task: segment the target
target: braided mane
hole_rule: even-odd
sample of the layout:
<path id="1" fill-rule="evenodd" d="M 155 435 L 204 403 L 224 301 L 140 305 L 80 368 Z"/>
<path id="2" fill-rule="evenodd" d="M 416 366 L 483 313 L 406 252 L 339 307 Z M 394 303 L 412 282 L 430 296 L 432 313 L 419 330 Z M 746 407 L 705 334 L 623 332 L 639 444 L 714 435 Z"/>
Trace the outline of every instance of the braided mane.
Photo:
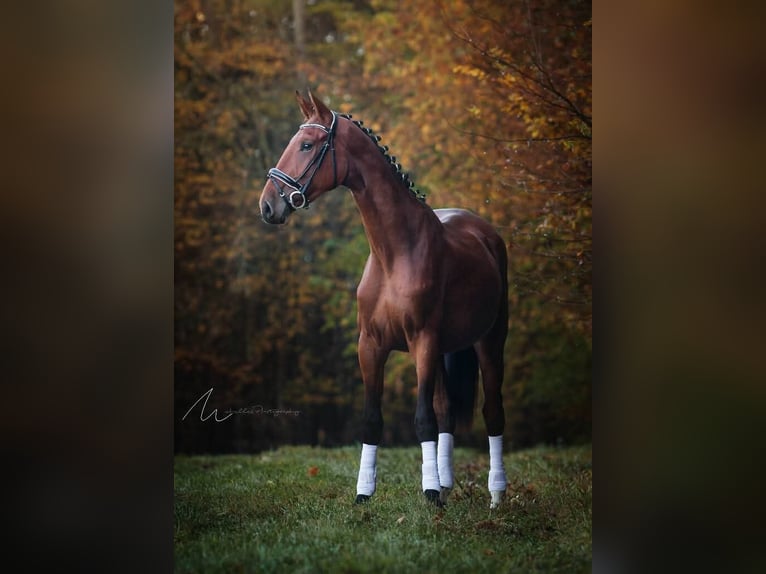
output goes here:
<path id="1" fill-rule="evenodd" d="M 426 203 L 426 198 L 425 193 L 415 187 L 414 183 L 410 178 L 409 174 L 403 172 L 401 164 L 397 162 L 397 157 L 388 154 L 389 147 L 385 145 L 380 145 L 381 137 L 377 135 L 369 128 L 364 126 L 362 121 L 352 119 L 352 114 L 338 114 L 339 116 L 350 120 L 366 134 L 376 145 L 391 165 L 393 171 L 407 187 L 410 192 L 422 203 Z"/>

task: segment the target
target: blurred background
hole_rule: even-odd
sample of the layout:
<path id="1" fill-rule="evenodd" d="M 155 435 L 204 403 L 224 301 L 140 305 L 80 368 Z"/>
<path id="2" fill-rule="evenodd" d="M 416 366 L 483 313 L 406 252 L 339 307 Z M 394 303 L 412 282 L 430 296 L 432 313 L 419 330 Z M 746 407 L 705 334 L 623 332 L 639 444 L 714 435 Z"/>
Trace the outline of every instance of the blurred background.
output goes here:
<path id="1" fill-rule="evenodd" d="M 279 230 L 261 225 L 255 203 L 266 175 L 301 120 L 292 92 L 309 86 L 335 110 L 352 113 L 379 133 L 434 207 L 461 206 L 489 218 L 510 246 L 511 316 L 506 355 L 506 439 L 513 448 L 539 443 L 571 443 L 593 439 L 597 451 L 595 564 L 600 572 L 763 571 L 762 488 L 766 391 L 763 363 L 763 125 L 763 6 L 753 2 L 722 4 L 601 2 L 596 42 L 600 120 L 598 144 L 599 234 L 598 297 L 600 344 L 592 385 L 592 108 L 591 3 L 578 1 L 236 2 L 174 3 L 175 221 L 175 451 L 251 451 L 291 442 L 331 445 L 357 440 L 362 393 L 355 355 L 354 289 L 368 251 L 351 198 L 339 189 Z M 414 373 L 407 356 L 393 355 L 386 374 L 386 444 L 413 444 Z M 236 416 L 220 424 L 180 419 L 196 398 L 212 387 L 210 407 L 235 408 L 253 404 L 302 410 L 299 417 Z M 480 416 L 471 436 L 458 443 L 484 441 Z"/>
<path id="2" fill-rule="evenodd" d="M 337 112 L 351 113 L 380 135 L 432 207 L 462 206 L 490 220 L 506 240 L 510 253 L 510 333 L 507 341 L 504 395 L 507 422 L 506 439 L 512 447 L 587 442 L 591 436 L 592 285 L 591 2 L 530 1 L 250 0 L 176 0 L 174 7 L 174 200 L 175 452 L 253 452 L 290 443 L 337 445 L 359 441 L 363 388 L 357 362 L 355 289 L 369 251 L 354 201 L 341 187 L 277 228 L 261 223 L 257 202 L 269 168 L 274 166 L 302 118 L 293 93 L 308 88 Z M 386 368 L 384 445 L 416 444 L 413 425 L 416 383 L 410 356 L 393 353 Z M 184 414 L 211 388 L 206 411 L 259 407 L 300 411 L 300 416 L 235 415 L 222 422 L 200 421 L 201 402 L 185 419 Z M 459 445 L 486 443 L 480 397 L 472 436 L 458 438 Z"/>
<path id="3" fill-rule="evenodd" d="M 77 571 L 169 571 L 172 558 L 173 451 L 256 450 L 272 443 L 354 441 L 362 385 L 356 372 L 353 292 L 367 249 L 350 196 L 339 189 L 279 230 L 262 226 L 254 203 L 266 175 L 301 120 L 292 92 L 309 86 L 335 109 L 349 111 L 377 130 L 435 207 L 457 205 L 480 211 L 512 242 L 512 314 L 506 392 L 509 442 L 579 440 L 554 424 L 584 425 L 589 413 L 591 243 L 577 244 L 590 227 L 590 129 L 577 112 L 535 80 L 548 75 L 558 91 L 587 118 L 590 95 L 590 7 L 568 2 L 420 2 L 416 5 L 307 2 L 299 19 L 290 0 L 268 3 L 97 2 L 61 0 L 54 5 L 8 4 L 0 58 L 3 70 L 0 211 L 3 257 L 3 418 L 4 506 L 12 529 L 3 549 L 45 572 L 71 565 Z M 593 379 L 596 517 L 594 555 L 600 571 L 763 571 L 764 362 L 763 227 L 763 9 L 760 3 L 704 4 L 687 1 L 662 3 L 604 2 L 595 6 L 599 25 L 593 41 L 599 99 L 597 316 L 601 335 Z M 389 432 L 411 433 L 414 379 L 407 358 L 394 356 L 389 367 L 385 413 Z M 303 411 L 293 420 L 240 415 L 220 424 L 179 420 L 201 393 L 214 388 L 208 407 L 280 406 Z"/>

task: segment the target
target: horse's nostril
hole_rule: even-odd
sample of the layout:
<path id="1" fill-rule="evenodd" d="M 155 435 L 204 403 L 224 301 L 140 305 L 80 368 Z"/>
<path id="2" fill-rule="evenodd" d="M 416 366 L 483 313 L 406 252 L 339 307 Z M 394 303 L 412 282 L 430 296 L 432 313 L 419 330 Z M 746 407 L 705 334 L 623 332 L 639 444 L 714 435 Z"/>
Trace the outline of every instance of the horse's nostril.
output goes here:
<path id="1" fill-rule="evenodd" d="M 266 199 L 263 204 L 262 211 L 262 215 L 263 219 L 267 221 L 271 220 L 273 212 L 272 208 L 270 204 Z"/>

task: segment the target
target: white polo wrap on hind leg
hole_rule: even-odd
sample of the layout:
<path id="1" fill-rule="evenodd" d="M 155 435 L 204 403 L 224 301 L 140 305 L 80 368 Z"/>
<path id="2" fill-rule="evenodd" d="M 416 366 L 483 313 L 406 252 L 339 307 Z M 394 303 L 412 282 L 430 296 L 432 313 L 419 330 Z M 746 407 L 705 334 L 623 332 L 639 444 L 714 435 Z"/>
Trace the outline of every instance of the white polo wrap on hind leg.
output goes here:
<path id="1" fill-rule="evenodd" d="M 372 496 L 376 488 L 376 463 L 377 445 L 363 444 L 357 485 L 357 494 Z"/>
<path id="2" fill-rule="evenodd" d="M 507 486 L 507 480 L 502 455 L 503 436 L 489 436 L 490 469 L 488 479 L 488 486 L 491 496 L 491 508 L 495 508 L 499 504 L 503 497 Z"/>
<path id="3" fill-rule="evenodd" d="M 423 491 L 430 490 L 440 491 L 439 475 L 437 465 L 437 445 L 436 441 L 425 441 L 421 443 L 422 453 L 422 487 Z"/>
<path id="4" fill-rule="evenodd" d="M 438 474 L 441 488 L 452 489 L 454 485 L 453 468 L 453 460 L 454 438 L 452 434 L 448 433 L 439 433 L 437 451 Z"/>

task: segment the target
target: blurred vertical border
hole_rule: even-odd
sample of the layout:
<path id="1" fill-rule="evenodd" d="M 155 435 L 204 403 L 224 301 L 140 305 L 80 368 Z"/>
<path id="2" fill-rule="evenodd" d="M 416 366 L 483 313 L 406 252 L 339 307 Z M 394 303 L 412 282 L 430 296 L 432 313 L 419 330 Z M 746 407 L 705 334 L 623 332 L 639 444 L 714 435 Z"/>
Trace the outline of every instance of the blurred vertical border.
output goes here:
<path id="1" fill-rule="evenodd" d="M 595 227 L 596 375 L 594 383 L 594 572 L 754 572 L 766 569 L 762 545 L 764 429 L 766 398 L 763 321 L 765 308 L 762 279 L 764 203 L 763 164 L 764 93 L 763 7 L 749 1 L 727 4 L 685 2 L 598 2 L 594 9 L 595 120 Z"/>
<path id="2" fill-rule="evenodd" d="M 30 571 L 169 572 L 172 568 L 172 292 L 173 2 L 103 2 L 63 0 L 44 4 L 17 4 L 3 8 L 2 57 L 2 194 L 0 198 L 2 346 L 3 399 L 0 420 L 3 461 L 4 557 Z"/>
<path id="3" fill-rule="evenodd" d="M 172 174 L 173 117 L 172 2 L 103 2 L 62 0 L 54 3 L 5 6 L 1 55 L 3 73 L 0 226 L 2 257 L 2 430 L 6 560 L 18 559 L 28 571 L 168 572 L 172 569 Z M 596 237 L 596 379 L 594 383 L 595 516 L 594 572 L 763 571 L 762 480 L 764 405 L 762 259 L 764 123 L 762 7 L 756 3 L 682 3 L 597 3 L 594 7 Z"/>

